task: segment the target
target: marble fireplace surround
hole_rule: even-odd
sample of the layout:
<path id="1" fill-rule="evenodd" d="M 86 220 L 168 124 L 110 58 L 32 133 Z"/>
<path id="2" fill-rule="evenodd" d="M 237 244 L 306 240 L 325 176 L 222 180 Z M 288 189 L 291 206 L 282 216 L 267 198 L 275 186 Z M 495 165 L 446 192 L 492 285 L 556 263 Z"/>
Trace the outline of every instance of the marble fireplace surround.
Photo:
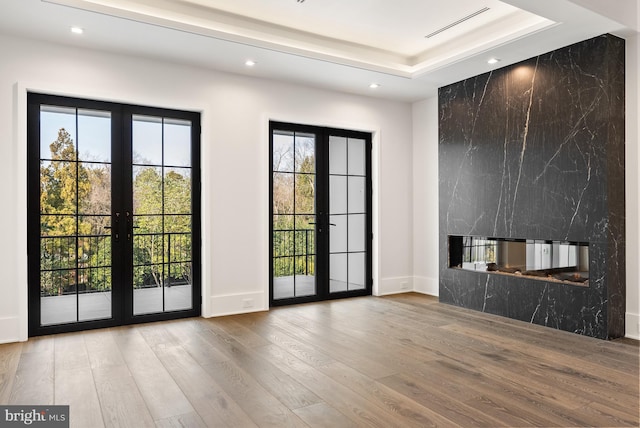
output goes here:
<path id="1" fill-rule="evenodd" d="M 442 302 L 604 339 L 624 336 L 625 308 L 624 103 L 624 40 L 611 35 L 603 35 L 447 86 L 439 89 L 439 214 L 440 270 L 439 293 Z M 589 243 L 589 287 L 573 286 L 553 281 L 452 269 L 448 263 L 448 239 L 450 235 L 543 239 Z"/>

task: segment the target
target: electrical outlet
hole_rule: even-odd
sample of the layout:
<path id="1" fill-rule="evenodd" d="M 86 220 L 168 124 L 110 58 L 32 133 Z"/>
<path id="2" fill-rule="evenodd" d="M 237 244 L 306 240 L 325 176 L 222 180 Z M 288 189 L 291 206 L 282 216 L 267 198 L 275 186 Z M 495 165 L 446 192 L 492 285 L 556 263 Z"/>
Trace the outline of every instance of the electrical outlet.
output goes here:
<path id="1" fill-rule="evenodd" d="M 404 290 L 409 289 L 409 287 L 408 282 L 404 281 L 399 285 L 401 285 L 401 289 Z"/>
<path id="2" fill-rule="evenodd" d="M 243 308 L 252 308 L 254 304 L 253 299 L 243 299 Z"/>

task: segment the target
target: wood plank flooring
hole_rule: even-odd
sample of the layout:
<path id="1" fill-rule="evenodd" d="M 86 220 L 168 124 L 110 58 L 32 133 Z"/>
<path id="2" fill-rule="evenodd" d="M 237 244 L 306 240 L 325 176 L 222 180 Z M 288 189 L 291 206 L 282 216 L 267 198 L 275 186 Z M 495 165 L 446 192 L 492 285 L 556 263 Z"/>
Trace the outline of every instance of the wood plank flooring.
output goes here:
<path id="1" fill-rule="evenodd" d="M 630 340 L 604 341 L 440 304 L 436 298 L 411 293 L 380 298 L 368 297 L 275 308 L 268 312 L 209 319 L 199 318 L 34 338 L 25 343 L 0 345 L 0 404 L 70 404 L 72 427 L 338 427 L 531 427 L 639 427 L 639 342 Z"/>

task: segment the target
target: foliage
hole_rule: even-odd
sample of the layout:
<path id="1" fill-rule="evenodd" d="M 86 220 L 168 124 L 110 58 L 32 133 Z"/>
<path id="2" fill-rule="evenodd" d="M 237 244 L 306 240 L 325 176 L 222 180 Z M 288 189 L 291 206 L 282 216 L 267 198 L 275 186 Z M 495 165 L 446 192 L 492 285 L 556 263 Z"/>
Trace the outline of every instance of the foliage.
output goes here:
<path id="1" fill-rule="evenodd" d="M 274 276 L 309 275 L 314 275 L 315 269 L 315 202 L 315 148 L 313 138 L 292 137 L 283 144 L 274 144 L 273 185 L 273 264 Z"/>
<path id="2" fill-rule="evenodd" d="M 41 161 L 40 172 L 40 185 L 41 235 L 46 236 L 41 242 L 41 283 L 48 288 L 47 292 L 61 294 L 71 285 L 76 286 L 76 260 L 87 255 L 87 249 L 82 241 L 77 243 L 66 238 L 58 237 L 80 234 L 88 234 L 89 226 L 79 220 L 76 214 L 76 205 L 81 206 L 89 192 L 89 183 L 87 170 L 77 161 L 77 155 L 71 136 L 65 129 L 60 128 L 57 139 L 50 145 L 51 155 L 51 161 L 45 163 Z"/>
<path id="3" fill-rule="evenodd" d="M 191 256 L 191 181 L 187 174 L 183 175 L 174 170 L 167 170 L 163 180 L 158 167 L 145 167 L 135 175 L 133 186 L 134 190 L 134 211 L 136 215 L 136 234 L 134 244 L 134 287 L 161 286 L 163 277 L 167 285 L 192 281 Z"/>
<path id="4" fill-rule="evenodd" d="M 58 131 L 57 139 L 49 146 L 51 152 L 50 161 L 41 161 L 40 174 L 41 249 L 40 253 L 41 291 L 43 295 L 59 295 L 76 291 L 85 292 L 111 290 L 112 242 L 108 228 L 111 224 L 111 169 L 109 164 L 80 162 L 71 135 L 63 128 Z M 133 246 L 134 287 L 157 286 L 191 282 L 191 180 L 188 169 L 167 169 L 163 180 L 161 167 L 144 167 L 134 171 L 133 187 L 135 223 Z M 123 215 L 121 225 L 127 221 Z"/>

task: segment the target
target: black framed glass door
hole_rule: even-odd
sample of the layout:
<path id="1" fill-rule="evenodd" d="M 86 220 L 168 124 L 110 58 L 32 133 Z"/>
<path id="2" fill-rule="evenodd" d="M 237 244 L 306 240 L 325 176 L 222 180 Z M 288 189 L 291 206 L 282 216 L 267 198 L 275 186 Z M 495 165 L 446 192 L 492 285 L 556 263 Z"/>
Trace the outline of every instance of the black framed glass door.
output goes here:
<path id="1" fill-rule="evenodd" d="M 371 134 L 352 131 L 275 122 L 270 122 L 271 179 L 270 183 L 271 205 L 270 247 L 271 251 L 270 292 L 270 305 L 279 305 L 371 294 L 372 280 L 371 246 L 372 242 L 371 198 Z"/>
<path id="2" fill-rule="evenodd" d="M 28 94 L 28 210 L 29 334 L 35 335 L 200 315 L 200 256 L 199 241 L 200 231 L 199 206 L 199 150 L 200 126 L 198 113 L 177 111 L 37 94 Z"/>

